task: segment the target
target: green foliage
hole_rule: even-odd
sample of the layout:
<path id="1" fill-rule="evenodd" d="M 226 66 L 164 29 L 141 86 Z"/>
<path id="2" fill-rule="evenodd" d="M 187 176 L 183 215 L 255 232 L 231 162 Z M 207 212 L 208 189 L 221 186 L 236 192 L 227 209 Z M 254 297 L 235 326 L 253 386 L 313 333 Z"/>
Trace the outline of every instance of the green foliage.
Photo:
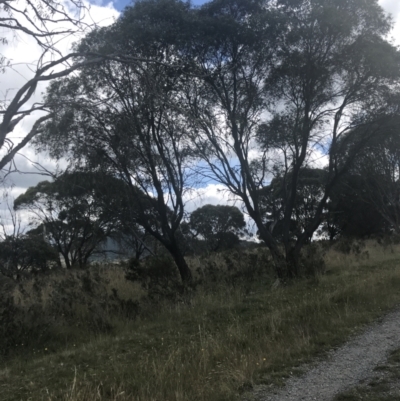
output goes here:
<path id="1" fill-rule="evenodd" d="M 379 250 L 375 259 L 354 263 L 353 258 L 341 255 L 339 263 L 335 266 L 328 262 L 329 275 L 321 275 L 318 280 L 310 279 L 295 280 L 289 285 L 272 288 L 275 277 L 257 276 L 242 287 L 238 279 L 233 286 L 223 282 L 220 286 L 198 287 L 189 304 L 165 302 L 147 303 L 139 302 L 138 319 L 129 321 L 119 308 L 111 308 L 111 301 L 104 303 L 104 293 L 113 298 L 112 287 L 118 295 L 128 283 L 127 294 L 132 298 L 142 289 L 133 282 L 122 280 L 116 284 L 114 276 L 120 274 L 122 270 L 105 267 L 81 282 L 87 271 L 63 271 L 59 285 L 54 285 L 53 297 L 64 286 L 69 296 L 63 293 L 58 302 L 60 314 L 40 314 L 39 321 L 49 317 L 51 335 L 42 342 L 37 335 L 30 335 L 30 347 L 18 343 L 6 360 L 0 362 L 0 384 L 3 398 L 9 401 L 45 398 L 51 400 L 89 401 L 112 400 L 131 401 L 134 396 L 144 401 L 180 398 L 184 400 L 203 401 L 240 400 L 246 397 L 243 392 L 258 384 L 270 386 L 281 385 L 293 374 L 299 373 L 303 364 L 324 356 L 327 351 L 338 346 L 364 328 L 367 324 L 398 304 L 400 277 L 398 256 Z M 115 328 L 111 333 L 93 317 L 102 312 L 102 321 L 111 323 Z M 42 301 L 49 288 L 41 280 L 38 284 Z M 88 299 L 98 300 L 98 306 L 87 311 Z M 233 263 L 242 256 L 226 254 Z M 69 311 L 67 322 L 63 323 L 63 311 Z M 25 285 L 27 295 L 32 294 L 31 286 Z M 79 274 L 79 278 L 67 280 L 67 276 Z M 98 289 L 96 299 L 88 295 Z M 369 242 L 369 249 L 373 255 L 374 246 Z M 216 264 L 218 254 L 212 254 Z M 39 346 L 33 345 L 37 339 Z"/>
<path id="2" fill-rule="evenodd" d="M 369 208 L 371 214 L 379 216 L 381 221 L 381 231 L 387 232 L 391 229 L 398 233 L 400 232 L 400 188 L 399 184 L 400 164 L 400 132 L 397 125 L 392 126 L 385 123 L 381 125 L 380 135 L 371 139 L 362 153 L 357 156 L 350 172 L 353 182 L 357 177 L 359 194 L 358 193 L 360 207 L 365 209 Z M 353 188 L 354 193 L 357 188 Z"/>
<path id="3" fill-rule="evenodd" d="M 43 311 L 40 305 L 33 305 L 26 309 L 18 306 L 11 295 L 2 293 L 0 296 L 0 361 L 27 348 L 43 347 L 51 341 L 52 333 L 52 325 L 55 323 L 43 316 Z"/>
<path id="4" fill-rule="evenodd" d="M 191 230 L 195 233 L 195 236 L 200 236 L 204 239 L 209 250 L 214 251 L 225 249 L 232 248 L 238 245 L 239 241 L 238 235 L 244 234 L 245 230 L 244 229 L 246 224 L 243 215 L 238 208 L 234 206 L 218 205 L 216 206 L 209 204 L 197 209 L 191 213 L 189 225 Z"/>
<path id="5" fill-rule="evenodd" d="M 368 200 L 369 194 L 369 190 L 365 183 L 368 177 L 363 177 L 359 175 L 352 175 L 350 174 L 345 176 L 332 192 L 327 207 L 328 211 L 326 216 L 326 220 L 321 228 L 321 232 L 326 233 L 331 240 L 339 236 L 364 238 L 386 232 L 388 224 L 373 204 Z"/>
<path id="6" fill-rule="evenodd" d="M 327 179 L 327 171 L 322 169 L 302 168 L 299 173 L 295 203 L 292 211 L 291 220 L 289 227 L 290 234 L 290 238 L 297 239 L 303 235 L 304 231 L 314 217 L 318 206 L 324 194 L 324 190 Z M 270 229 L 274 237 L 282 241 L 285 230 L 284 223 L 285 211 L 292 184 L 293 175 L 291 172 L 274 178 L 269 185 L 261 189 L 259 193 L 264 222 Z"/>
<path id="7" fill-rule="evenodd" d="M 179 280 L 179 275 L 175 264 L 170 256 L 165 255 L 163 256 L 157 256 L 149 257 L 140 262 L 135 259 L 131 260 L 128 265 L 128 271 L 126 277 L 129 280 L 139 282 L 146 291 L 150 300 L 153 302 L 158 302 L 167 300 L 174 301 L 180 300 L 183 293 L 183 287 Z"/>
<path id="8" fill-rule="evenodd" d="M 264 150 L 279 149 L 282 156 L 276 164 L 276 169 L 282 177 L 290 177 L 283 198 L 283 237 L 286 249 L 291 249 L 292 231 L 291 220 L 300 221 L 294 217 L 301 193 L 301 171 L 307 166 L 309 155 L 319 148 L 329 160 L 325 174 L 325 182 L 320 188 L 316 201 L 303 230 L 298 229 L 296 248 L 300 249 L 309 240 L 318 227 L 325 214 L 328 198 L 357 155 L 362 153 L 363 148 L 371 137 L 379 137 L 381 124 L 385 122 L 395 126 L 395 116 L 398 111 L 397 100 L 391 106 L 393 100 L 384 87 L 389 81 L 396 82 L 399 76 L 399 56 L 397 50 L 383 39 L 390 28 L 390 21 L 385 17 L 376 1 L 284 1 L 280 2 L 286 16 L 288 30 L 283 33 L 284 45 L 279 51 L 282 60 L 274 66 L 267 82 L 270 99 L 274 103 L 273 118 L 267 121 L 259 132 L 259 143 Z M 345 152 L 340 143 L 343 136 L 358 138 L 351 152 Z M 381 57 L 388 63 L 384 66 L 378 61 Z M 383 84 L 371 84 L 372 77 Z"/>
<path id="9" fill-rule="evenodd" d="M 9 286 L 9 290 L 1 289 L 0 294 L 0 361 L 19 354 L 39 355 L 46 350 L 54 350 L 66 342 L 70 344 L 80 341 L 87 341 L 91 336 L 114 332 L 119 318 L 128 321 L 136 318 L 140 310 L 138 300 L 120 295 L 117 289 L 111 288 L 106 271 L 111 271 L 113 267 L 106 267 L 100 272 L 97 266 L 83 271 L 79 270 L 70 271 L 66 270 L 51 271 L 44 275 L 31 276 L 17 286 Z M 121 271 L 122 281 L 119 289 L 122 293 L 124 279 Z"/>
<path id="10" fill-rule="evenodd" d="M 94 172 L 76 171 L 67 172 L 56 178 L 54 182 L 42 182 L 30 188 L 16 199 L 14 203 L 14 209 L 27 209 L 35 214 L 38 227 L 36 231 L 45 232 L 49 241 L 61 253 L 67 267 L 77 266 L 84 267 L 90 257 L 114 230 L 117 223 L 115 215 L 109 211 L 118 207 L 120 203 L 119 199 L 123 198 L 123 192 L 117 197 L 104 199 L 110 188 L 115 188 L 115 179 L 107 175 Z"/>
<path id="11" fill-rule="evenodd" d="M 210 291 L 219 291 L 220 288 L 230 286 L 241 289 L 245 292 L 250 291 L 256 281 L 265 279 L 267 269 L 265 267 L 271 264 L 271 258 L 266 249 L 257 248 L 252 251 L 246 251 L 240 248 L 234 250 L 228 250 L 217 253 L 211 254 L 201 259 L 201 266 L 197 271 L 197 285 Z"/>
<path id="12" fill-rule="evenodd" d="M 323 246 L 317 242 L 313 242 L 304 247 L 300 259 L 300 273 L 306 277 L 318 277 L 325 273 L 326 268 L 326 264 L 324 259 L 325 253 Z"/>
<path id="13" fill-rule="evenodd" d="M 163 244 L 175 260 L 183 281 L 190 282 L 191 274 L 175 237 L 184 213 L 183 195 L 190 181 L 190 174 L 194 156 L 186 131 L 192 125 L 182 109 L 182 97 L 177 92 L 183 87 L 186 77 L 181 69 L 175 67 L 180 58 L 177 53 L 180 31 L 177 27 L 188 9 L 188 5 L 177 1 L 138 2 L 132 7 L 128 7 L 125 15 L 111 27 L 94 31 L 78 45 L 77 49 L 98 53 L 104 52 L 141 58 L 135 63 L 119 63 L 110 59 L 92 68 L 85 68 L 81 76 L 64 80 L 53 85 L 48 92 L 48 101 L 55 105 L 53 110 L 57 117 L 47 125 L 39 142 L 53 154 L 73 154 L 73 162 L 107 172 L 125 182 L 128 190 L 128 214 L 139 214 L 142 229 Z M 138 187 L 146 196 L 136 198 Z M 152 210 L 147 207 L 150 199 L 154 201 Z"/>
<path id="14" fill-rule="evenodd" d="M 362 240 L 358 240 L 344 237 L 344 238 L 339 239 L 334 245 L 334 249 L 344 254 L 348 255 L 352 254 L 357 256 L 361 255 L 366 246 L 366 242 Z"/>
<path id="15" fill-rule="evenodd" d="M 190 9 L 190 4 L 179 0 L 155 0 L 138 2 L 133 5 L 126 8 L 123 14 L 113 28 L 112 31 L 115 36 L 113 39 L 113 46 L 119 45 L 124 48 L 128 47 L 131 51 L 135 46 L 135 51 L 139 51 L 141 55 L 153 55 L 161 49 L 172 46 L 180 46 L 185 38 L 191 33 L 193 28 L 188 13 Z"/>
<path id="16" fill-rule="evenodd" d="M 43 233 L 36 234 L 32 232 L 21 236 L 7 236 L 4 241 L 0 241 L 0 272 L 4 275 L 18 279 L 21 275 L 25 275 L 29 273 L 42 272 L 55 267 L 59 267 L 59 256 L 57 251 L 43 239 Z"/>
<path id="17" fill-rule="evenodd" d="M 325 217 L 330 196 L 355 159 L 381 131 L 382 122 L 394 128 L 399 110 L 397 83 L 400 77 L 400 52 L 386 40 L 391 24 L 376 0 L 304 0 L 267 2 L 263 0 L 214 0 L 198 8 L 176 0 L 148 0 L 134 3 L 113 26 L 94 30 L 75 47 L 78 51 L 112 56 L 95 66 L 84 66 L 76 76 L 52 83 L 45 100 L 51 105 L 53 116 L 35 142 L 55 157 L 66 156 L 75 164 L 107 172 L 125 182 L 133 200 L 137 187 L 154 201 L 154 207 L 141 224 L 145 233 L 153 236 L 169 251 L 179 269 L 183 281 L 191 282 L 191 275 L 178 239 L 184 212 L 184 195 L 202 180 L 212 180 L 221 184 L 243 203 L 257 227 L 260 237 L 270 249 L 276 272 L 281 279 L 298 275 L 301 250 L 311 239 Z M 310 169 L 314 159 L 322 154 L 327 159 L 326 170 Z M 216 234 L 207 229 L 200 235 L 213 237 L 212 250 L 220 246 Z M 80 61 L 90 61 L 94 56 L 81 56 Z M 271 168 L 277 178 L 269 183 Z M 144 206 L 139 214 L 146 216 Z M 346 149 L 346 141 L 353 145 Z"/>

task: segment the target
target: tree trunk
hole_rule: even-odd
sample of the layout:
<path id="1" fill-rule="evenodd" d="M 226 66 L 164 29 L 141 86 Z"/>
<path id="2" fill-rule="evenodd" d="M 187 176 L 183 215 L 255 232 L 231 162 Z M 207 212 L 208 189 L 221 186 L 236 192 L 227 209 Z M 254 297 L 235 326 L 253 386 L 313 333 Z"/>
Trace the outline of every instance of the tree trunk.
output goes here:
<path id="1" fill-rule="evenodd" d="M 278 244 L 266 227 L 262 223 L 260 219 L 253 218 L 256 224 L 259 231 L 259 235 L 269 249 L 270 250 L 274 265 L 274 269 L 276 273 L 278 278 L 281 282 L 284 281 L 287 275 L 287 266 L 285 258 L 283 254 L 280 250 Z"/>
<path id="2" fill-rule="evenodd" d="M 266 233 L 267 229 L 263 226 L 262 231 L 258 226 L 259 230 L 259 234 L 261 238 L 265 243 L 269 249 L 273 258 L 274 268 L 278 278 L 282 283 L 286 280 L 294 278 L 299 275 L 299 262 L 302 246 L 286 246 L 284 252 L 281 251 L 278 244 L 275 240 L 270 233 Z"/>
<path id="3" fill-rule="evenodd" d="M 291 279 L 297 277 L 299 274 L 299 264 L 301 248 L 296 246 L 294 247 L 289 247 L 286 251 L 286 253 L 287 276 Z"/>
<path id="4" fill-rule="evenodd" d="M 61 254 L 64 260 L 65 264 L 65 268 L 67 269 L 71 269 L 71 265 L 70 260 L 68 254 L 69 253 L 65 254 L 64 252 L 59 251 Z"/>
<path id="5" fill-rule="evenodd" d="M 177 243 L 175 241 L 167 247 L 170 253 L 174 260 L 179 272 L 182 282 L 186 288 L 188 286 L 192 283 L 192 274 L 190 269 Z"/>
<path id="6" fill-rule="evenodd" d="M 281 252 L 280 253 L 277 246 L 270 247 L 272 246 L 268 246 L 270 250 L 273 260 L 274 264 L 274 268 L 279 280 L 282 282 L 284 282 L 287 276 L 287 264 L 285 259 Z"/>

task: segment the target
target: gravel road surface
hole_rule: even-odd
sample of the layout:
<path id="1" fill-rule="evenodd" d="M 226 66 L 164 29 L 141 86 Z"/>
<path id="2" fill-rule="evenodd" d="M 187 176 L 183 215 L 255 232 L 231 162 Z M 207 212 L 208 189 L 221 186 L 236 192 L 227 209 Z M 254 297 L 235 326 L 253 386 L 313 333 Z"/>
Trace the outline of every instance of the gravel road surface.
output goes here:
<path id="1" fill-rule="evenodd" d="M 312 368 L 302 376 L 290 378 L 283 389 L 276 390 L 273 394 L 259 388 L 253 395 L 255 400 L 262 401 L 295 401 L 306 400 L 329 401 L 333 400 L 334 396 L 356 385 L 361 381 L 372 377 L 374 367 L 386 361 L 388 354 L 392 351 L 400 347 L 400 307 L 395 310 L 367 328 L 361 335 L 357 336 L 340 348 L 330 352 L 327 359 Z"/>

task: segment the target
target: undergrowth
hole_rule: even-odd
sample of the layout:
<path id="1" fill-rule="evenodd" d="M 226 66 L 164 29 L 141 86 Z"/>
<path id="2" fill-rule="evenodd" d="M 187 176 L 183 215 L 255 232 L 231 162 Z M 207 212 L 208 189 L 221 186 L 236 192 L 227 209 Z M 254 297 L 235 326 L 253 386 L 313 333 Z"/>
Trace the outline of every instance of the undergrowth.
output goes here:
<path id="1" fill-rule="evenodd" d="M 8 297 L 8 308 L 15 308 L 13 314 L 27 320 L 14 322 L 17 327 L 12 328 L 19 340 L 9 342 L 0 367 L 0 400 L 67 400 L 71 401 L 118 400 L 230 401 L 244 397 L 251 398 L 251 389 L 255 384 L 280 385 L 290 376 L 299 372 L 303 363 L 341 343 L 368 323 L 400 302 L 400 271 L 397 244 L 392 244 L 390 251 L 376 243 L 369 242 L 352 250 L 334 249 L 326 250 L 322 270 L 320 256 L 313 250 L 309 251 L 317 266 L 306 265 L 307 277 L 283 286 L 273 287 L 274 279 L 268 270 L 269 257 L 263 248 L 247 251 L 239 250 L 190 261 L 196 273 L 196 289 L 189 299 L 167 293 L 176 290 L 175 274 L 163 278 L 163 283 L 139 269 L 126 271 L 132 280 L 125 280 L 126 272 L 121 268 L 94 267 L 89 271 L 65 272 L 24 283 L 16 287 Z M 160 260 L 158 265 L 169 266 L 169 260 Z M 19 332 L 18 328 L 30 328 L 32 332 Z M 14 324 L 10 314 L 8 325 Z M 30 308 L 38 308 L 35 315 Z"/>

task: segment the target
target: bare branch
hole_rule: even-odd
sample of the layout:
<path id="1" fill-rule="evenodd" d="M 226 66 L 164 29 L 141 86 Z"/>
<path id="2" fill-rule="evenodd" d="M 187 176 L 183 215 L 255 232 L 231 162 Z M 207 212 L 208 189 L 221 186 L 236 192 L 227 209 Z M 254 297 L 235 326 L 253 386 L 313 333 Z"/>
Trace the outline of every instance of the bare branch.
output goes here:
<path id="1" fill-rule="evenodd" d="M 48 114 L 48 115 L 40 118 L 36 121 L 29 133 L 25 136 L 23 140 L 19 143 L 8 153 L 0 160 L 0 170 L 1 170 L 9 163 L 13 160 L 14 156 L 32 140 L 32 138 L 40 132 L 41 126 L 43 122 L 49 119 L 54 115 L 51 114 Z"/>

